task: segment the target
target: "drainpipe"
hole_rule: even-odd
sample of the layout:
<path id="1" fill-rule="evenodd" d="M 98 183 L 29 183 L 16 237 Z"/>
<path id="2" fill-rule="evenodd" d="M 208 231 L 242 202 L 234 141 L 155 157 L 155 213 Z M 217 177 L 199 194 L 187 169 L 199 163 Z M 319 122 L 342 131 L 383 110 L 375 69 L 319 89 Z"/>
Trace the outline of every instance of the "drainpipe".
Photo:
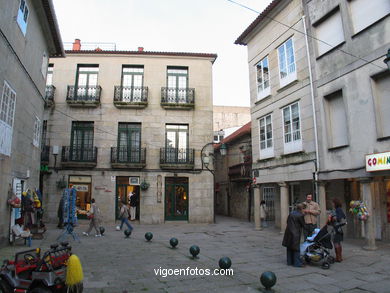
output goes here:
<path id="1" fill-rule="evenodd" d="M 311 97 L 313 116 L 314 135 L 315 143 L 315 154 L 316 152 L 315 167 L 314 177 L 315 183 L 315 201 L 318 201 L 318 174 L 320 165 L 319 162 L 318 136 L 317 130 L 316 113 L 315 103 L 314 90 L 312 72 L 310 54 L 308 40 L 308 35 L 306 27 L 305 19 L 305 15 L 303 15 L 302 18 L 303 25 L 305 34 L 306 50 L 308 62 L 309 76 L 310 83 Z"/>

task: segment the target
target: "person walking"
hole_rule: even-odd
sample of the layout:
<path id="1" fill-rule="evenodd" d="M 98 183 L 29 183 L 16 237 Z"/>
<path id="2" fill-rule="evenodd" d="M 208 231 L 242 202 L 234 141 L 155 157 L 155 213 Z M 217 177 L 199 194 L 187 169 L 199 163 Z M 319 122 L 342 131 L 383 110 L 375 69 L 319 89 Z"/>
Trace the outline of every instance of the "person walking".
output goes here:
<path id="1" fill-rule="evenodd" d="M 122 202 L 120 202 L 120 210 L 119 217 L 121 220 L 121 222 L 119 230 L 122 230 L 123 224 L 125 223 L 130 231 L 134 230 L 130 223 L 128 219 L 129 217 L 129 209 L 126 204 L 125 204 Z"/>
<path id="2" fill-rule="evenodd" d="M 305 224 L 304 231 L 303 229 L 304 239 L 305 239 L 309 236 L 311 236 L 315 228 L 317 228 L 317 216 L 321 213 L 320 208 L 318 204 L 312 200 L 312 194 L 307 194 L 306 199 L 304 203 L 306 207 L 303 211 Z"/>
<path id="3" fill-rule="evenodd" d="M 63 215 L 64 203 L 64 199 L 62 196 L 61 199 L 59 203 L 57 214 L 58 218 L 58 223 L 57 227 L 60 229 L 64 228 L 63 227 Z"/>
<path id="4" fill-rule="evenodd" d="M 335 228 L 335 233 L 333 241 L 336 256 L 335 261 L 338 262 L 342 262 L 342 248 L 341 243 L 343 240 L 343 231 L 341 226 L 344 222 L 345 224 L 346 216 L 343 210 L 342 211 L 342 206 L 341 202 L 337 197 L 332 200 L 334 208 L 332 221 L 333 225 Z"/>
<path id="5" fill-rule="evenodd" d="M 90 220 L 89 227 L 87 231 L 82 233 L 84 234 L 82 235 L 89 236 L 89 234 L 92 230 L 94 228 L 96 232 L 95 237 L 100 237 L 101 235 L 99 229 L 99 217 L 100 211 L 95 202 L 95 200 L 93 197 L 91 200 L 91 207 L 87 214 L 87 215 Z"/>
<path id="6" fill-rule="evenodd" d="M 130 195 L 129 203 L 130 207 L 130 220 L 133 221 L 136 219 L 136 211 L 137 203 L 138 199 L 136 194 L 133 192 L 131 192 Z"/>
<path id="7" fill-rule="evenodd" d="M 266 218 L 267 213 L 266 210 L 266 204 L 264 200 L 262 200 L 260 204 L 260 214 L 261 224 L 263 228 L 266 227 L 267 227 Z"/>
<path id="8" fill-rule="evenodd" d="M 304 205 L 302 204 L 298 204 L 295 210 L 290 213 L 287 220 L 287 224 L 283 240 L 282 245 L 287 248 L 287 265 L 292 265 L 295 267 L 302 267 L 304 266 L 301 260 L 300 255 L 300 242 L 302 230 L 305 224 L 304 220 L 304 216 L 302 212 Z"/>

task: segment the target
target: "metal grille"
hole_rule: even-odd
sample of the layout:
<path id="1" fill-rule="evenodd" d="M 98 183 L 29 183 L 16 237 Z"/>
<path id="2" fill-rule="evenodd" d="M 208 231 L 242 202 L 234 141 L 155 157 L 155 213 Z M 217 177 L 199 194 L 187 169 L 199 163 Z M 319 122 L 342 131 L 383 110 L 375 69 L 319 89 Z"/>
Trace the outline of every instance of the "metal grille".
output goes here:
<path id="1" fill-rule="evenodd" d="M 275 188 L 273 187 L 263 187 L 263 200 L 265 201 L 266 205 L 266 213 L 267 211 L 266 220 L 269 221 L 275 221 Z"/>

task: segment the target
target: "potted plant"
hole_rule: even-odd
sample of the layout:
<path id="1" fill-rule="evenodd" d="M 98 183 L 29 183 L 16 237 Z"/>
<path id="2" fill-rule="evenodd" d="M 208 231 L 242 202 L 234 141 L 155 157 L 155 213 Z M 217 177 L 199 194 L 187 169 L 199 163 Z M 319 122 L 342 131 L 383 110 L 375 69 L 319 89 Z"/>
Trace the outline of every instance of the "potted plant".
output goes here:
<path id="1" fill-rule="evenodd" d="M 140 185 L 141 190 L 147 190 L 149 188 L 150 184 L 144 180 Z"/>

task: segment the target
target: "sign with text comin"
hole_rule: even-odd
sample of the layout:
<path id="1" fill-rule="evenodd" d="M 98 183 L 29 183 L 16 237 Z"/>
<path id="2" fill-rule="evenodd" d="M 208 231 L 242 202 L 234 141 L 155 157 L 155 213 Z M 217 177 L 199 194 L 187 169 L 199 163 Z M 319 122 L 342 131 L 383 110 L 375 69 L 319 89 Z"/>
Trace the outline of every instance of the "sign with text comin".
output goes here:
<path id="1" fill-rule="evenodd" d="M 369 172 L 382 171 L 386 170 L 390 170 L 390 152 L 383 152 L 385 153 L 381 153 L 366 155 L 366 160 L 365 158 L 366 164 L 366 171 Z"/>

